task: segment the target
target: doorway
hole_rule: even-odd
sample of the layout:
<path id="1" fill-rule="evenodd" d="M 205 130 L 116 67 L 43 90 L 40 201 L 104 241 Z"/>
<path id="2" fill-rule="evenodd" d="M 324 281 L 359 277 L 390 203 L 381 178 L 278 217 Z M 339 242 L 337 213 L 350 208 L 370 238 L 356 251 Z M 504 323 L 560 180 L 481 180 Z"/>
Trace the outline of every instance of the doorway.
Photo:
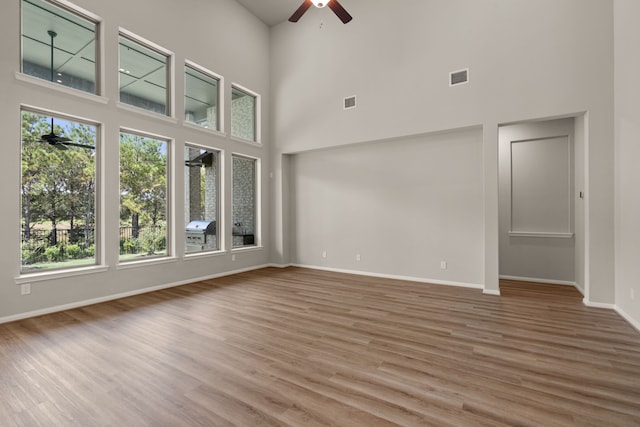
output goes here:
<path id="1" fill-rule="evenodd" d="M 584 295 L 584 202 L 584 133 L 580 129 L 584 122 L 584 117 L 569 118 L 527 122 L 499 126 L 499 273 L 501 279 L 505 279 L 544 283 L 575 285 Z"/>

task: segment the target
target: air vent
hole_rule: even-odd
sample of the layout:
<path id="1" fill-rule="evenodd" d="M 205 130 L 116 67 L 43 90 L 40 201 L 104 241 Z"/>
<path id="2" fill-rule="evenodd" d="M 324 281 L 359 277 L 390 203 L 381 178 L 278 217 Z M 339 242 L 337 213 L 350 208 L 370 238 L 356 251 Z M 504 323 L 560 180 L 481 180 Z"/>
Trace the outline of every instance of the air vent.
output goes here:
<path id="1" fill-rule="evenodd" d="M 347 109 L 351 109 L 356 108 L 356 97 L 355 95 L 350 97 L 344 98 L 344 102 L 343 105 L 345 110 Z"/>
<path id="2" fill-rule="evenodd" d="M 454 71 L 449 74 L 449 84 L 450 86 L 454 86 L 468 83 L 469 77 L 469 68 L 465 69 Z"/>

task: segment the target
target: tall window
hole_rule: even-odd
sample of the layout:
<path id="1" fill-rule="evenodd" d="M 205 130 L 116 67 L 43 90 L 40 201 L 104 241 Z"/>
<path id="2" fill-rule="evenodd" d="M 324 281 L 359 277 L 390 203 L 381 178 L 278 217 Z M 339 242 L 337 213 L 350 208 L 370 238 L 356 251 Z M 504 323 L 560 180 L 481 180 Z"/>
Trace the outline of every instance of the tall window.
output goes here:
<path id="1" fill-rule="evenodd" d="M 121 34 L 119 40 L 119 75 L 120 101 L 133 106 L 164 115 L 171 115 L 169 83 L 170 74 L 169 69 L 169 54 L 150 47 L 128 36 Z"/>
<path id="2" fill-rule="evenodd" d="M 233 225 L 232 232 L 234 248 L 250 246 L 256 245 L 257 191 L 257 160 L 252 158 L 245 157 L 238 155 L 232 155 L 232 172 L 233 176 L 232 189 L 232 205 Z"/>
<path id="3" fill-rule="evenodd" d="M 219 93 L 220 79 L 192 65 L 187 64 L 185 68 L 185 121 L 191 123 L 213 130 L 220 130 L 219 107 Z"/>
<path id="4" fill-rule="evenodd" d="M 167 187 L 168 157 L 167 153 L 168 141 L 130 133 L 120 133 L 120 261 L 130 261 L 145 258 L 163 256 L 167 255 L 167 206 L 168 194 Z"/>
<path id="5" fill-rule="evenodd" d="M 57 6 L 43 0 L 22 0 L 22 73 L 94 94 L 98 92 L 97 83 L 97 23 L 71 10 Z"/>
<path id="6" fill-rule="evenodd" d="M 96 126 L 28 111 L 22 111 L 21 176 L 21 272 L 28 272 L 59 268 L 69 268 L 96 263 L 96 149 L 97 137 Z"/>
<path id="7" fill-rule="evenodd" d="M 235 86 L 232 87 L 231 116 L 231 135 L 233 137 L 248 141 L 257 141 L 257 96 Z"/>
<path id="8" fill-rule="evenodd" d="M 187 145 L 184 150 L 185 198 L 186 253 L 190 253 L 216 250 L 219 249 L 219 175 L 220 171 L 219 158 L 219 152 L 202 148 Z"/>

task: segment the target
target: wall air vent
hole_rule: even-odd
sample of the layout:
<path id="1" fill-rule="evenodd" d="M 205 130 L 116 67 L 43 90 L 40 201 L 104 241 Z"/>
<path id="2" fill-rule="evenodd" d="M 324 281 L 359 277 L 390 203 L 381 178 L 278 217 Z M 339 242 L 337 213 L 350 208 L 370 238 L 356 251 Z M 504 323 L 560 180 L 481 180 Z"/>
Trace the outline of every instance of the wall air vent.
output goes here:
<path id="1" fill-rule="evenodd" d="M 468 83 L 469 79 L 469 68 L 455 71 L 449 73 L 449 84 L 450 86 L 454 86 Z"/>
<path id="2" fill-rule="evenodd" d="M 351 109 L 356 108 L 356 95 L 345 98 L 344 99 L 343 103 L 343 107 L 346 111 L 346 109 Z"/>

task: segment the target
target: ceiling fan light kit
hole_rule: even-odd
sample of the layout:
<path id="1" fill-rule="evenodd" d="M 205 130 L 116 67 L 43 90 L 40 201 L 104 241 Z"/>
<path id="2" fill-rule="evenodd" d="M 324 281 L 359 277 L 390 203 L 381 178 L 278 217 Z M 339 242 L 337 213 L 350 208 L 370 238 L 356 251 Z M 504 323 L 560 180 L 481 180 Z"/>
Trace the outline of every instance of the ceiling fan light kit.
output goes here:
<path id="1" fill-rule="evenodd" d="M 337 0 L 304 0 L 300 6 L 293 14 L 289 19 L 290 22 L 297 22 L 312 5 L 318 8 L 323 8 L 327 5 L 336 14 L 341 21 L 345 24 L 349 22 L 353 19 L 352 17 Z"/>

